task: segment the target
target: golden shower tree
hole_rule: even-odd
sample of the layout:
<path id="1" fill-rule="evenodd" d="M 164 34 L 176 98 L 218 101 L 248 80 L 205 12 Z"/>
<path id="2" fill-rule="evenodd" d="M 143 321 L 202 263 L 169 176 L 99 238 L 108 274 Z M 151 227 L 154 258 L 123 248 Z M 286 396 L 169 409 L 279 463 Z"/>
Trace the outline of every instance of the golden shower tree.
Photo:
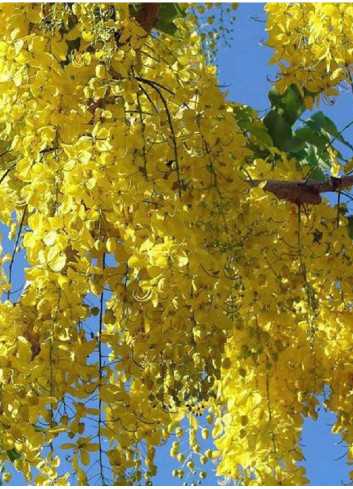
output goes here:
<path id="1" fill-rule="evenodd" d="M 1 4 L 0 75 L 0 220 L 13 243 L 13 253 L 1 253 L 0 356 L 0 458 L 3 482 L 9 482 L 13 468 L 37 485 L 100 484 L 151 484 L 158 470 L 154 460 L 157 447 L 173 438 L 171 453 L 181 464 L 175 475 L 191 483 L 207 475 L 199 466 L 216 462 L 218 475 L 237 483 L 252 485 L 305 484 L 300 438 L 304 417 L 316 418 L 317 394 L 330 390 L 324 405 L 338 415 L 334 428 L 351 448 L 347 456 L 353 459 L 352 262 L 351 219 L 341 201 L 352 185 L 351 164 L 334 148 L 337 141 L 352 147 L 323 112 L 315 112 L 298 128 L 295 121 L 323 95 L 335 96 L 338 83 L 352 85 L 353 38 L 352 31 L 353 7 L 349 4 L 268 4 L 268 36 L 279 71 L 278 85 L 270 92 L 271 109 L 263 120 L 249 107 L 228 102 L 218 86 L 215 67 L 207 62 L 203 48 L 206 36 L 197 29 L 198 14 L 205 8 L 186 4 L 18 4 Z M 25 259 L 26 286 L 16 293 L 15 280 L 21 256 Z M 329 190 L 337 193 L 339 205 L 333 206 L 321 195 Z M 209 434 L 213 437 L 214 447 L 202 449 Z"/>

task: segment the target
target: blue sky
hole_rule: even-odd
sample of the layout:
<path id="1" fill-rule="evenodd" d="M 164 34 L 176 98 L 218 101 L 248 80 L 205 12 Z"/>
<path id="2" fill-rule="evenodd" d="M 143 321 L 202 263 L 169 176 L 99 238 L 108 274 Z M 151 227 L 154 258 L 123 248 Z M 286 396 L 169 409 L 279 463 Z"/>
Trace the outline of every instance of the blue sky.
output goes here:
<path id="1" fill-rule="evenodd" d="M 276 69 L 268 64 L 271 54 L 271 50 L 262 44 L 266 40 L 264 4 L 243 3 L 239 5 L 236 15 L 236 19 L 230 47 L 221 47 L 218 55 L 219 77 L 223 89 L 228 91 L 228 98 L 234 101 L 248 104 L 260 111 L 266 111 L 269 107 L 267 94 L 272 85 L 271 81 L 275 79 Z M 349 482 L 348 474 L 349 468 L 345 462 L 345 447 L 340 443 L 340 438 L 331 434 L 331 427 L 335 418 L 333 414 L 325 412 L 321 407 L 318 421 L 314 422 L 310 420 L 305 422 L 302 442 L 306 460 L 304 464 L 312 485 L 338 485 Z M 352 118 L 353 109 L 352 94 L 348 91 L 343 93 L 332 105 L 324 105 L 320 108 L 335 121 L 338 129 L 343 128 Z M 172 477 L 171 472 L 180 465 L 175 460 L 170 458 L 169 453 L 170 444 L 158 450 L 159 473 L 155 481 L 155 485 L 181 485 L 182 481 Z M 217 480 L 214 474 L 214 468 L 210 463 L 206 466 L 209 476 L 205 483 L 212 485 L 217 485 Z M 10 485 L 23 485 L 23 479 L 15 475 Z M 19 259 L 15 280 L 21 283 L 20 270 L 21 262 Z M 345 133 L 346 139 L 353 140 L 353 131 Z"/>

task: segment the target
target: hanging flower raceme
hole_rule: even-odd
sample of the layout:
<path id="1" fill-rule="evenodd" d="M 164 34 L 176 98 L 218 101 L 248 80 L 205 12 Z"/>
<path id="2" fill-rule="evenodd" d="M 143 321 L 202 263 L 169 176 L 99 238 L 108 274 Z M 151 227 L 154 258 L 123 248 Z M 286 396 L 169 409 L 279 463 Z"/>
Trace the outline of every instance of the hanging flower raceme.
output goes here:
<path id="1" fill-rule="evenodd" d="M 351 443 L 351 409 L 344 402 L 351 388 L 349 368 L 350 309 L 349 264 L 353 260 L 346 219 L 325 203 L 307 211 L 249 184 L 249 179 L 302 179 L 293 159 L 271 147 L 267 159 L 257 157 L 249 145 L 249 135 L 237 120 L 235 104 L 228 103 L 218 87 L 215 68 L 206 64 L 199 38 L 188 18 L 180 15 L 175 26 L 182 39 L 158 32 L 150 36 L 138 21 L 138 8 L 130 4 L 3 4 L 0 9 L 1 26 L 0 57 L 1 201 L 0 220 L 9 227 L 15 253 L 1 256 L 0 351 L 0 461 L 23 473 L 27 481 L 42 484 L 88 483 L 87 468 L 94 464 L 93 483 L 112 484 L 149 483 L 156 472 L 155 449 L 172 436 L 188 442 L 185 454 L 176 440 L 171 453 L 184 466 L 174 475 L 204 478 L 207 471 L 194 469 L 197 462 L 219 461 L 218 475 L 246 482 L 304 484 L 304 471 L 295 464 L 302 456 L 299 443 L 303 416 L 315 416 L 316 396 L 326 383 L 331 386 L 330 407 L 339 413 L 339 427 Z M 25 255 L 27 287 L 17 296 L 13 278 L 19 249 Z M 208 424 L 218 447 L 201 452 L 200 441 L 209 437 Z M 344 380 L 336 374 L 343 369 L 346 373 Z"/>

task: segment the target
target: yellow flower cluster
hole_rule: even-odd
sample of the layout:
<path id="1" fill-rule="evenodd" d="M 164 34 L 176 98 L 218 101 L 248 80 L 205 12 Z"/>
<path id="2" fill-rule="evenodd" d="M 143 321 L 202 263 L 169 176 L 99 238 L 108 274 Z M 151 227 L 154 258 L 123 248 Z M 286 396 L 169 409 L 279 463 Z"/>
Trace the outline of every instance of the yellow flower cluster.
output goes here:
<path id="1" fill-rule="evenodd" d="M 267 28 L 269 35 L 267 45 L 275 49 L 272 59 L 272 63 L 276 63 L 280 69 L 280 78 L 277 84 L 278 89 L 283 91 L 291 84 L 296 84 L 299 89 L 305 88 L 310 93 L 307 97 L 308 107 L 313 103 L 309 100 L 323 91 L 326 95 L 338 95 L 337 89 L 333 88 L 345 80 L 350 86 L 352 82 L 351 65 L 353 61 L 352 35 L 353 6 L 349 3 L 316 3 L 304 2 L 302 3 L 283 3 L 275 4 L 268 3 L 265 8 L 268 14 Z"/>
<path id="2" fill-rule="evenodd" d="M 1 222 L 11 227 L 11 237 L 25 251 L 27 285 L 17 301 L 12 300 L 11 270 L 17 256 L 2 255 L 0 285 L 5 298 L 0 305 L 0 462 L 7 466 L 11 463 L 36 485 L 87 484 L 87 469 L 94 461 L 95 482 L 117 485 L 150 482 L 157 471 L 155 460 L 156 448 L 171 436 L 187 437 L 190 448 L 185 457 L 177 441 L 170 452 L 183 466 L 175 475 L 183 477 L 186 469 L 194 477 L 203 479 L 207 472 L 195 470 L 195 458 L 205 465 L 210 458 L 219 462 L 218 475 L 251 484 L 303 484 L 306 477 L 296 463 L 302 456 L 299 444 L 303 416 L 316 417 L 316 396 L 329 384 L 331 391 L 327 406 L 339 414 L 335 430 L 344 432 L 347 443 L 353 445 L 351 398 L 353 388 L 351 361 L 352 245 L 347 233 L 347 220 L 327 203 L 305 210 L 249 185 L 248 178 L 300 179 L 304 175 L 296 169 L 295 161 L 273 149 L 268 160 L 256 158 L 247 147 L 247 134 L 238 128 L 233 108 L 219 89 L 214 68 L 207 65 L 200 51 L 201 40 L 186 19 L 177 20 L 183 40 L 159 33 L 148 37 L 127 4 L 1 4 L 0 76 Z M 208 428 L 196 420 L 206 409 L 218 450 L 201 453 L 200 440 L 209 438 Z M 56 455 L 68 452 L 72 470 L 64 472 Z"/>
<path id="3" fill-rule="evenodd" d="M 100 452 L 100 482 L 141 480 L 141 447 L 147 443 L 146 480 L 156 473 L 153 447 L 168 437 L 167 426 L 183 417 L 187 398 L 207 399 L 215 383 L 229 323 L 222 306 L 229 289 L 225 280 L 214 294 L 214 279 L 225 266 L 231 274 L 232 265 L 219 248 L 239 239 L 230 212 L 239 208 L 239 193 L 248 187 L 235 172 L 235 158 L 244 154 L 245 137 L 237 130 L 232 109 L 226 107 L 224 95 L 219 92 L 214 70 L 200 58 L 200 41 L 188 24 L 182 25 L 184 40 L 149 36 L 129 15 L 128 5 L 74 4 L 10 4 L 1 6 L 0 17 L 4 25 L 0 47 L 1 135 L 5 149 L 1 195 L 3 202 L 2 221 L 10 226 L 15 212 L 18 220 L 12 231 L 20 236 L 29 266 L 25 274 L 29 284 L 16 304 L 7 299 L 1 306 L 2 335 L 1 406 L 0 422 L 7 428 L 0 432 L 1 460 L 7 460 L 10 449 L 22 454 L 14 463 L 30 481 L 33 467 L 39 469 L 50 481 L 58 483 L 50 455 L 41 452 L 63 430 L 72 438 L 83 434 L 85 417 L 93 417 L 98 443 L 90 446 Z M 77 440 L 72 464 L 81 484 L 86 480 L 82 466 L 89 464 L 89 457 Z M 89 334 L 88 318 L 96 315 L 96 333 Z M 99 297 L 100 309 L 88 306 L 91 295 Z M 68 417 L 66 405 L 75 397 L 74 414 Z M 12 286 L 3 279 L 4 292 Z M 111 472 L 103 471 L 109 460 Z M 223 187 L 231 185 L 223 197 Z M 48 463 L 54 472 L 46 472 Z"/>

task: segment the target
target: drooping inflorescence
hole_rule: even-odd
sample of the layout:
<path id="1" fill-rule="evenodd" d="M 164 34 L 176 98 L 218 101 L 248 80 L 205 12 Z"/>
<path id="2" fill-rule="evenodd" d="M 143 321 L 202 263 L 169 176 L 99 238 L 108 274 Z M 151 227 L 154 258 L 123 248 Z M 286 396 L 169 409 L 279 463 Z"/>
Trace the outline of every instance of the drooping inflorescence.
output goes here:
<path id="1" fill-rule="evenodd" d="M 9 228 L 15 252 L 1 256 L 0 357 L 0 461 L 8 468 L 11 463 L 30 482 L 41 484 L 95 483 L 113 485 L 149 483 L 158 470 L 155 461 L 156 448 L 174 436 L 171 453 L 182 465 L 175 475 L 203 479 L 207 473 L 194 467 L 212 460 L 218 464 L 218 475 L 251 485 L 305 484 L 304 469 L 295 463 L 303 458 L 299 440 L 304 416 L 316 417 L 317 396 L 329 385 L 331 391 L 325 405 L 339 414 L 335 430 L 344 432 L 347 444 L 353 444 L 351 396 L 353 381 L 350 353 L 353 249 L 345 217 L 326 202 L 305 209 L 249 184 L 249 179 L 302 180 L 308 170 L 278 148 L 254 140 L 253 126 L 265 131 L 262 122 L 254 115 L 250 134 L 238 105 L 228 102 L 218 86 L 215 67 L 207 65 L 191 17 L 179 16 L 174 22 L 179 35 L 168 35 L 165 28 L 149 34 L 138 21 L 139 5 L 117 4 L 1 4 L 0 76 L 1 222 Z M 27 285 L 19 296 L 13 285 L 18 249 L 25 255 Z M 203 453 L 200 440 L 209 438 L 209 428 L 217 446 Z M 254 146 L 266 149 L 262 157 Z"/>

